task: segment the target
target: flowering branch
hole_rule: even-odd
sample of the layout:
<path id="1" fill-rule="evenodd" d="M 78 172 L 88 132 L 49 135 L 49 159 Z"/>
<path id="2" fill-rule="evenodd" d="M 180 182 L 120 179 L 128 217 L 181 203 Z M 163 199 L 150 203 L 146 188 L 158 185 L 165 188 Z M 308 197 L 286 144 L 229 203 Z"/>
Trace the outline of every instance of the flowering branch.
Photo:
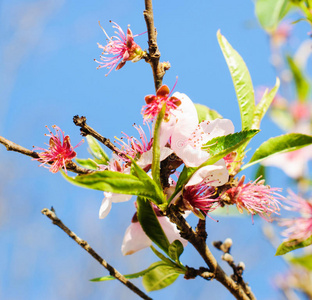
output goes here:
<path id="1" fill-rule="evenodd" d="M 119 150 L 109 139 L 104 137 L 92 128 L 86 124 L 86 117 L 84 116 L 79 117 L 78 115 L 77 115 L 73 117 L 73 121 L 75 125 L 81 127 L 80 131 L 82 136 L 86 136 L 88 135 L 92 136 L 103 144 L 108 148 L 118 155 L 123 156 L 123 155 Z"/>
<path id="2" fill-rule="evenodd" d="M 7 151 L 14 151 L 31 157 L 35 159 L 40 159 L 40 155 L 36 152 L 23 147 L 1 136 L 0 137 L 0 143 L 4 145 L 6 147 Z M 75 163 L 72 161 L 68 161 L 66 164 L 66 169 L 72 172 L 79 174 L 89 174 L 95 171 L 91 170 L 79 166 Z M 53 161 L 47 163 L 53 164 Z"/>
<path id="3" fill-rule="evenodd" d="M 195 248 L 202 257 L 206 263 L 209 268 L 209 272 L 214 274 L 214 278 L 227 288 L 236 299 L 246 300 L 255 299 L 255 297 L 247 285 L 245 290 L 240 284 L 236 283 L 233 279 L 226 275 L 222 268 L 220 267 L 215 258 L 212 254 L 205 241 L 201 233 L 201 229 L 196 230 L 198 233 L 194 232 L 194 231 L 181 214 L 173 208 L 169 207 L 169 208 L 166 212 L 171 222 L 176 224 L 180 232 L 181 237 L 187 239 Z"/>
<path id="4" fill-rule="evenodd" d="M 160 57 L 160 52 L 158 48 L 157 41 L 157 33 L 154 24 L 154 18 L 153 13 L 152 0 L 145 0 L 145 9 L 143 13 L 147 27 L 148 37 L 149 52 L 144 59 L 151 65 L 153 72 L 154 82 L 156 92 L 162 85 L 162 80 L 165 74 L 166 68 L 166 64 L 159 63 Z"/>
<path id="5" fill-rule="evenodd" d="M 61 220 L 57 217 L 53 208 L 50 210 L 45 208 L 40 212 L 52 220 L 53 224 L 58 226 L 60 228 L 77 243 L 91 255 L 95 259 L 104 267 L 109 271 L 110 275 L 114 277 L 143 299 L 153 300 L 149 297 L 143 292 L 133 284 L 129 281 L 120 273 L 113 267 L 109 264 L 102 258 L 92 249 L 88 243 L 80 238 L 66 226 L 65 226 Z"/>

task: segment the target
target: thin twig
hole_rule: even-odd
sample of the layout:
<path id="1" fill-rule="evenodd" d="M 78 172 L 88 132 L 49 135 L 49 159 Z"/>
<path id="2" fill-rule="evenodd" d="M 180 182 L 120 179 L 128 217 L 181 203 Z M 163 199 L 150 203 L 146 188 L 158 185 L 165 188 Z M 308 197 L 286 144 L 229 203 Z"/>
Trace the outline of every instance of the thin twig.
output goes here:
<path id="1" fill-rule="evenodd" d="M 248 296 L 240 284 L 239 285 L 224 272 L 215 259 L 205 241 L 201 235 L 197 235 L 192 228 L 186 221 L 180 213 L 174 209 L 172 205 L 166 212 L 167 215 L 172 223 L 175 223 L 180 231 L 180 236 L 188 240 L 195 248 L 204 260 L 208 267 L 210 272 L 214 273 L 214 278 L 227 288 L 236 299 L 245 300 L 255 299 L 255 298 L 250 289 Z"/>
<path id="2" fill-rule="evenodd" d="M 102 258 L 92 249 L 88 243 L 80 238 L 66 226 L 65 226 L 61 220 L 57 217 L 53 208 L 50 210 L 45 208 L 40 212 L 52 220 L 53 224 L 58 226 L 60 228 L 77 243 L 85 250 L 96 260 L 104 267 L 108 270 L 110 275 L 114 277 L 143 299 L 151 300 L 152 298 L 149 297 L 137 287 L 128 280 L 120 273 L 113 267 L 109 264 Z"/>
<path id="3" fill-rule="evenodd" d="M 34 151 L 30 150 L 19 145 L 1 136 L 0 137 L 0 143 L 4 145 L 6 147 L 7 151 L 12 151 L 20 153 L 33 158 L 34 159 L 39 159 L 40 157 L 38 153 Z M 79 174 L 89 174 L 95 172 L 92 170 L 87 169 L 79 166 L 72 161 L 70 161 L 66 163 L 66 169 L 69 171 Z M 52 161 L 48 163 L 50 164 L 54 163 Z"/>
<path id="4" fill-rule="evenodd" d="M 149 52 L 145 59 L 151 65 L 153 73 L 155 87 L 156 91 L 161 87 L 163 78 L 165 74 L 166 69 L 165 68 L 165 64 L 159 63 L 160 57 L 160 52 L 158 48 L 157 41 L 157 33 L 154 24 L 154 18 L 153 13 L 152 0 L 145 0 L 145 9 L 143 13 L 147 27 L 148 37 Z"/>
<path id="5" fill-rule="evenodd" d="M 109 139 L 104 137 L 88 125 L 87 125 L 85 116 L 81 116 L 81 117 L 77 115 L 73 117 L 73 121 L 75 125 L 81 127 L 80 129 L 81 133 L 82 136 L 86 136 L 88 135 L 92 136 L 103 144 L 108 148 L 118 155 L 120 156 L 124 156 L 120 151 Z"/>

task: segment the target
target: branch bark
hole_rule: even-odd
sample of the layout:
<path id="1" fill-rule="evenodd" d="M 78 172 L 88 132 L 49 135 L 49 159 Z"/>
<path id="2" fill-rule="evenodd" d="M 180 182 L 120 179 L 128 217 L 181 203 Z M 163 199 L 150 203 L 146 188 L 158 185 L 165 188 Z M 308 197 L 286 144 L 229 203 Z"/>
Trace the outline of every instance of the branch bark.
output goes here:
<path id="1" fill-rule="evenodd" d="M 105 268 L 108 270 L 110 275 L 114 277 L 143 299 L 151 300 L 153 299 L 149 297 L 137 287 L 128 280 L 120 273 L 113 267 L 109 264 L 94 251 L 88 243 L 80 238 L 66 226 L 65 226 L 61 220 L 57 217 L 53 208 L 50 210 L 45 208 L 40 212 L 52 220 L 53 224 L 57 226 L 61 229 L 78 244 L 92 256 L 96 260 Z"/>
<path id="2" fill-rule="evenodd" d="M 152 0 L 145 0 L 145 9 L 143 13 L 147 28 L 148 36 L 148 43 L 149 47 L 148 52 L 149 52 L 145 59 L 151 66 L 152 68 L 155 87 L 156 92 L 161 86 L 163 78 L 165 74 L 166 69 L 164 64 L 159 63 L 160 57 L 160 52 L 157 43 L 157 33 L 154 24 L 154 17 L 153 13 Z"/>
<path id="3" fill-rule="evenodd" d="M 210 250 L 205 241 L 205 237 L 201 233 L 202 229 L 197 230 L 198 235 L 186 221 L 182 215 L 171 206 L 166 212 L 166 213 L 172 223 L 175 223 L 180 231 L 181 236 L 189 241 L 194 247 L 202 257 L 209 268 L 209 272 L 213 273 L 216 280 L 220 282 L 223 286 L 227 288 L 235 298 L 241 300 L 245 300 L 256 299 L 248 286 L 248 293 L 245 292 L 241 285 L 239 285 L 232 279 L 228 276 L 226 274 L 217 262 L 215 258 L 212 254 Z"/>
<path id="4" fill-rule="evenodd" d="M 40 158 L 38 153 L 34 151 L 30 150 L 19 145 L 1 136 L 0 137 L 0 143 L 4 145 L 6 147 L 7 151 L 12 151 L 20 153 L 33 158 L 33 159 L 37 159 Z M 79 174 L 89 174 L 95 172 L 92 170 L 87 169 L 79 166 L 72 161 L 71 161 L 66 164 L 66 169 L 72 172 Z M 51 165 L 54 162 L 50 162 Z"/>

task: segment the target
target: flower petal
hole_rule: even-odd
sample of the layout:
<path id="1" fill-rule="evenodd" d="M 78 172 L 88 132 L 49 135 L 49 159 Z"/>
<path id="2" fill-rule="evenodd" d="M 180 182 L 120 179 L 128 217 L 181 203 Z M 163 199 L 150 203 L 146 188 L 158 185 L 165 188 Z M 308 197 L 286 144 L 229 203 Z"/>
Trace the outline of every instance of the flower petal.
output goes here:
<path id="1" fill-rule="evenodd" d="M 102 202 L 99 212 L 99 218 L 102 219 L 106 217 L 110 211 L 111 210 L 112 202 L 112 193 L 105 193 L 105 196 Z"/>
<path id="2" fill-rule="evenodd" d="M 200 183 L 204 180 L 211 183 L 209 184 L 212 186 L 219 186 L 224 184 L 228 182 L 229 176 L 228 169 L 227 171 L 226 165 L 223 159 L 220 160 L 212 165 L 210 165 L 203 167 L 196 171 L 186 185 L 186 186 L 190 186 L 195 185 Z"/>
<path id="3" fill-rule="evenodd" d="M 129 255 L 152 245 L 152 243 L 143 230 L 139 222 L 134 222 L 136 223 L 131 223 L 131 225 L 127 228 L 124 236 L 122 245 L 121 250 L 123 255 Z"/>

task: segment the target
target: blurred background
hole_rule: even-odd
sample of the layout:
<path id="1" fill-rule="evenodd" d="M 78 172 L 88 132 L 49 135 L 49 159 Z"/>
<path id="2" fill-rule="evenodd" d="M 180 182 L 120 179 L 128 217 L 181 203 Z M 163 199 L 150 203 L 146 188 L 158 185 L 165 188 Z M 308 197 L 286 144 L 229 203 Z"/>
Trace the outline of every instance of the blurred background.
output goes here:
<path id="1" fill-rule="evenodd" d="M 147 31 L 143 15 L 144 1 L 120 1 L 2 0 L 0 4 L 0 135 L 30 149 L 34 146 L 44 147 L 48 140 L 44 135 L 47 131 L 44 125 L 57 125 L 70 136 L 73 146 L 80 141 L 79 129 L 72 123 L 72 117 L 77 114 L 86 116 L 89 125 L 108 138 L 121 137 L 121 131 L 136 135 L 131 124 L 142 124 L 141 110 L 145 95 L 155 93 L 150 66 L 143 61 L 134 64 L 129 61 L 124 68 L 105 77 L 106 69 L 96 69 L 100 53 L 97 43 L 105 44 L 106 38 L 98 24 L 98 20 L 110 36 L 114 33 L 109 20 L 115 21 L 125 30 L 129 23 L 134 35 Z M 148 248 L 125 258 L 120 250 L 124 233 L 129 224 L 135 209 L 132 201 L 114 205 L 107 218 L 100 220 L 97 215 L 104 193 L 73 186 L 64 180 L 60 174 L 53 174 L 28 157 L 8 151 L 0 145 L 0 299 L 46 299 L 137 299 L 136 295 L 117 282 L 92 283 L 88 279 L 108 275 L 107 271 L 40 212 L 45 207 L 54 207 L 59 218 L 79 236 L 87 241 L 98 253 L 123 274 L 138 272 L 158 259 Z M 276 74 L 270 62 L 270 48 L 268 36 L 259 26 L 254 15 L 254 2 L 245 0 L 229 1 L 154 1 L 154 15 L 162 61 L 170 61 L 171 67 L 163 81 L 171 88 L 179 76 L 175 91 L 186 93 L 195 103 L 202 103 L 216 110 L 224 117 L 232 120 L 237 130 L 240 130 L 240 116 L 231 77 L 216 38 L 218 28 L 244 59 L 250 71 L 254 86 L 274 87 Z M 287 271 L 287 266 L 281 257 L 274 257 L 275 249 L 263 234 L 263 221 L 257 217 L 252 225 L 251 217 L 214 216 L 219 222 L 207 219 L 208 244 L 215 240 L 233 239 L 232 253 L 236 262 L 243 261 L 246 265 L 244 276 L 258 299 L 283 299 L 275 284 L 276 275 Z M 216 281 L 208 282 L 199 279 L 185 281 L 181 276 L 174 284 L 163 290 L 150 293 L 152 299 L 232 299 L 231 294 Z M 262 130 L 250 145 L 254 150 L 265 140 L 283 132 L 266 117 L 262 124 Z M 189 244 L 182 257 L 182 263 L 197 268 L 204 264 Z M 281 182 L 282 170 L 271 169 L 270 185 L 288 187 L 292 182 Z M 298 24 L 295 29 L 298 37 L 292 40 L 294 47 L 309 29 L 307 24 Z M 88 158 L 87 142 L 77 149 L 78 158 Z M 147 48 L 147 34 L 137 37 L 136 41 L 143 49 Z M 226 271 L 231 271 L 220 259 L 221 252 L 211 249 Z M 254 169 L 246 172 L 247 179 L 254 179 Z M 188 221 L 195 227 L 197 219 L 191 216 Z M 142 288 L 141 279 L 135 279 L 135 283 Z"/>

